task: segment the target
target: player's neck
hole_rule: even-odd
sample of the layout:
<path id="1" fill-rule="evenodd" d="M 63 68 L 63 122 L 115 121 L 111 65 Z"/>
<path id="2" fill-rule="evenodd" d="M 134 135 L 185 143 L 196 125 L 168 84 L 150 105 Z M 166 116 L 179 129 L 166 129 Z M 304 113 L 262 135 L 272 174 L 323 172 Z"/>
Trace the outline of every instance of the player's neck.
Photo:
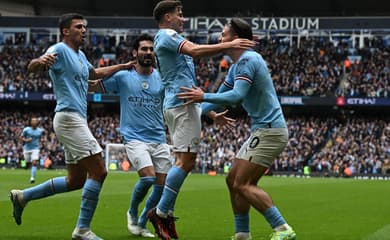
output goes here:
<path id="1" fill-rule="evenodd" d="M 170 29 L 175 31 L 179 33 L 181 33 L 181 31 L 176 29 L 169 24 L 167 23 L 161 23 L 163 24 L 159 24 L 159 29 Z"/>
<path id="2" fill-rule="evenodd" d="M 66 40 L 68 39 L 63 39 L 63 41 L 68 47 L 72 49 L 77 53 L 79 50 L 79 46 L 78 46 L 73 42 Z"/>
<path id="3" fill-rule="evenodd" d="M 231 50 L 228 54 L 230 56 L 234 63 L 237 61 L 246 50 L 236 49 L 235 50 Z"/>
<path id="4" fill-rule="evenodd" d="M 135 67 L 135 71 L 136 70 L 138 74 L 145 75 L 150 75 L 153 71 L 153 67 L 144 67 L 139 64 L 138 63 Z"/>

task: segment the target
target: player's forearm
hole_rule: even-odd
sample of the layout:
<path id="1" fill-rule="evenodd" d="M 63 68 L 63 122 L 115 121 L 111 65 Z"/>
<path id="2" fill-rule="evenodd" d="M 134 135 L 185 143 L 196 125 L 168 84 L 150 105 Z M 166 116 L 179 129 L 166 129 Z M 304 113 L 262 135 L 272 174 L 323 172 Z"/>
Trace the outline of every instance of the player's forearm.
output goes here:
<path id="1" fill-rule="evenodd" d="M 202 114 L 208 114 L 209 117 L 211 117 L 210 114 L 211 111 L 213 111 L 217 110 L 221 108 L 221 105 L 213 103 L 208 102 L 204 102 L 200 104 L 202 105 L 201 106 Z M 230 88 L 229 88 L 224 84 L 222 83 L 219 87 L 217 93 L 221 93 L 226 92 L 232 89 Z"/>
<path id="2" fill-rule="evenodd" d="M 190 51 L 190 55 L 194 58 L 206 57 L 216 55 L 222 52 L 231 47 L 231 42 L 225 42 L 223 43 L 207 45 L 200 45 L 194 44 L 191 49 Z"/>
<path id="3" fill-rule="evenodd" d="M 27 67 L 29 72 L 35 72 L 33 73 L 46 70 L 46 65 L 41 62 L 39 58 L 37 58 L 32 60 L 31 60 Z"/>
<path id="4" fill-rule="evenodd" d="M 234 89 L 233 90 L 222 93 L 214 94 L 216 93 L 205 93 L 203 99 L 204 102 L 206 102 L 223 105 L 233 105 L 237 104 L 241 102 L 243 98 L 244 97 L 240 95 L 239 92 Z"/>
<path id="5" fill-rule="evenodd" d="M 21 137 L 20 139 L 21 141 L 26 143 L 31 141 L 33 139 L 29 138 Z"/>
<path id="6" fill-rule="evenodd" d="M 219 108 L 220 108 L 220 106 L 216 104 L 207 102 L 203 102 L 201 105 L 202 114 L 208 114 L 206 115 L 210 116 L 210 113 Z"/>
<path id="7" fill-rule="evenodd" d="M 106 78 L 115 73 L 118 71 L 127 69 L 128 68 L 127 65 L 123 64 L 119 64 L 115 65 L 105 67 L 97 68 L 96 68 L 94 72 L 90 73 L 89 79 L 94 80 L 104 78 Z"/>
<path id="8" fill-rule="evenodd" d="M 104 90 L 103 84 L 101 80 L 88 80 L 88 92 L 102 93 L 106 92 Z"/>

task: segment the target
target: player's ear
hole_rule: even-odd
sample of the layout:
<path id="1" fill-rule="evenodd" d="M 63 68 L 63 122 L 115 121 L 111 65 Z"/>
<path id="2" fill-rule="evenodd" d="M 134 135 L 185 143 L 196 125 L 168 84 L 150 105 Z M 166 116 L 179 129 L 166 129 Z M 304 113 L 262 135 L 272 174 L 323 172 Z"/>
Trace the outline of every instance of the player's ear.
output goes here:
<path id="1" fill-rule="evenodd" d="M 135 58 L 137 57 L 137 52 L 134 48 L 132 51 L 132 55 L 134 59 Z"/>
<path id="2" fill-rule="evenodd" d="M 69 33 L 69 28 L 65 28 L 61 31 L 63 31 L 63 35 L 68 35 Z"/>
<path id="3" fill-rule="evenodd" d="M 166 13 L 166 15 L 165 13 L 163 17 L 165 21 L 165 22 L 169 22 L 171 19 L 171 14 L 170 13 Z"/>

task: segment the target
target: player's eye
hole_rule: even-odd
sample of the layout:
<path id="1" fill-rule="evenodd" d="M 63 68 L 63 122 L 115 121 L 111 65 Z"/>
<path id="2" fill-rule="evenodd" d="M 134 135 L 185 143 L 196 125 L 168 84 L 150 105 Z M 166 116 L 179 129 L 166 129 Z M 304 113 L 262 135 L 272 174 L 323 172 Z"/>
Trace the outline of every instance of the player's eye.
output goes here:
<path id="1" fill-rule="evenodd" d="M 78 29 L 86 28 L 86 26 L 82 24 L 79 24 L 74 27 Z"/>
<path id="2" fill-rule="evenodd" d="M 149 47 L 142 47 L 141 49 L 142 51 L 146 51 L 151 50 L 149 51 L 153 52 L 153 47 L 147 48 Z"/>

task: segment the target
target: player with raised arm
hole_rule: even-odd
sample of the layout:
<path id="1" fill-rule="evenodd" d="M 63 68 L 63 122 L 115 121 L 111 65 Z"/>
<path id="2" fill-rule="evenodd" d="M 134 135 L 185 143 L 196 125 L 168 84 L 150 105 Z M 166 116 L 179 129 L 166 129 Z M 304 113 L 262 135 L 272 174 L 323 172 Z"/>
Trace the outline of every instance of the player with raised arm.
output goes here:
<path id="1" fill-rule="evenodd" d="M 129 211 L 127 211 L 128 231 L 134 235 L 139 235 L 145 237 L 155 237 L 146 227 L 147 219 L 147 212 L 155 206 L 161 197 L 167 172 L 171 168 L 170 153 L 169 147 L 166 142 L 166 138 L 162 107 L 164 95 L 164 91 L 159 74 L 153 67 L 155 60 L 153 48 L 153 37 L 146 34 L 142 34 L 134 41 L 132 53 L 136 60 L 135 69 L 120 71 L 98 83 L 93 83 L 95 89 L 119 93 L 120 97 L 120 130 L 128 157 L 133 166 L 137 171 L 139 176 L 139 180 L 135 185 L 132 194 Z M 139 217 L 138 208 L 151 186 L 153 186 L 152 192 L 146 201 L 145 207 Z"/>
<path id="2" fill-rule="evenodd" d="M 56 136 L 64 146 L 66 163 L 68 172 L 67 176 L 53 178 L 37 186 L 21 190 L 11 190 L 10 197 L 13 207 L 13 217 L 19 226 L 22 221 L 21 217 L 26 204 L 30 201 L 47 197 L 59 193 L 69 192 L 78 189 L 83 189 L 79 216 L 76 226 L 72 234 L 72 240 L 98 240 L 102 239 L 90 230 L 90 225 L 98 202 L 101 189 L 107 173 L 101 153 L 102 149 L 88 127 L 87 118 L 87 99 L 88 79 L 97 79 L 109 76 L 117 71 L 133 67 L 131 63 L 121 64 L 95 69 L 88 61 L 84 53 L 79 49 L 85 43 L 87 28 L 87 21 L 82 15 L 75 13 L 63 14 L 59 19 L 59 29 L 63 41 L 50 46 L 44 55 L 31 61 L 28 66 L 29 72 L 35 72 L 47 70 L 52 81 L 56 102 L 55 115 L 53 121 L 53 126 Z"/>
<path id="3" fill-rule="evenodd" d="M 222 105 L 236 105 L 241 103 L 251 119 L 251 135 L 243 145 L 233 160 L 233 165 L 226 179 L 227 184 L 230 194 L 231 205 L 234 213 L 235 233 L 234 240 L 251 240 L 249 225 L 249 211 L 251 206 L 263 215 L 274 230 L 270 237 L 271 240 L 291 240 L 296 239 L 296 234 L 283 217 L 269 195 L 261 188 L 257 186 L 258 182 L 272 164 L 276 157 L 282 152 L 288 141 L 288 131 L 282 110 L 279 102 L 266 64 L 261 55 L 252 50 L 231 49 L 225 52 L 233 59 L 234 63 L 229 70 L 224 83 L 219 89 L 217 93 L 205 93 L 199 88 L 195 86 L 193 88 L 183 87 L 183 93 L 178 94 L 179 99 L 188 100 L 187 105 L 196 102 L 208 102 L 202 104 L 202 113 L 209 113 L 212 118 L 215 113 L 211 111 Z M 244 19 L 234 18 L 224 28 L 220 38 L 221 42 L 228 42 L 240 37 L 249 39 L 253 38 L 251 26 Z"/>
<path id="4" fill-rule="evenodd" d="M 165 88 L 164 111 L 164 116 L 170 134 L 176 161 L 173 167 L 169 170 L 162 196 L 156 208 L 151 210 L 148 215 L 159 237 L 168 240 L 172 238 L 177 239 L 178 235 L 175 228 L 173 211 L 178 194 L 182 185 L 188 174 L 194 167 L 199 146 L 201 127 L 201 110 L 198 104 L 191 104 L 184 107 L 184 102 L 175 95 L 180 91 L 180 87 L 190 87 L 197 84 L 194 67 L 193 57 L 202 57 L 214 55 L 222 52 L 227 49 L 232 48 L 246 49 L 254 46 L 254 42 L 247 39 L 236 39 L 235 41 L 210 45 L 198 45 L 187 40 L 179 34 L 182 32 L 185 19 L 183 14 L 181 1 L 164 0 L 159 2 L 154 8 L 153 15 L 159 26 L 159 30 L 154 39 L 154 48 L 156 56 L 158 70 Z"/>
<path id="5" fill-rule="evenodd" d="M 28 126 L 23 129 L 21 134 L 20 139 L 23 143 L 23 151 L 24 159 L 27 163 L 27 167 L 31 166 L 30 183 L 34 183 L 35 181 L 37 166 L 39 163 L 40 143 L 40 139 L 44 131 L 42 128 L 38 127 L 39 123 L 39 119 L 34 117 L 30 119 L 30 126 Z"/>

